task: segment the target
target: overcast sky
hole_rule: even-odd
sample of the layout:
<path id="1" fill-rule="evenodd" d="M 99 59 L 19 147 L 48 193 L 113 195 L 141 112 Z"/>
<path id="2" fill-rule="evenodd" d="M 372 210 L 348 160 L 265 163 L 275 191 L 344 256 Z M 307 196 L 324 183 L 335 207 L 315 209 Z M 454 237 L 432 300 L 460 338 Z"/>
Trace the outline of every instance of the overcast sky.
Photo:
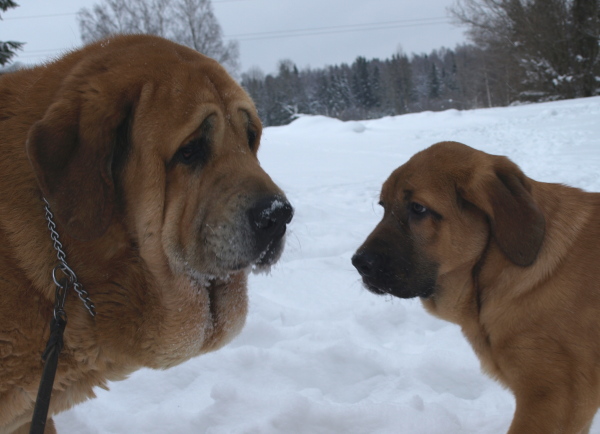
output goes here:
<path id="1" fill-rule="evenodd" d="M 408 54 L 429 52 L 440 47 L 454 48 L 457 44 L 466 42 L 462 29 L 452 24 L 446 10 L 455 0 L 213 0 L 213 7 L 226 39 L 237 39 L 240 44 L 241 73 L 256 66 L 266 73 L 275 72 L 279 60 L 290 59 L 300 68 L 350 63 L 358 56 L 386 59 L 400 49 Z M 22 41 L 27 43 L 16 60 L 27 64 L 38 63 L 58 55 L 66 50 L 80 46 L 81 40 L 75 14 L 83 7 L 89 7 L 101 1 L 97 0 L 16 0 L 20 7 L 6 11 L 0 24 L 0 40 Z"/>

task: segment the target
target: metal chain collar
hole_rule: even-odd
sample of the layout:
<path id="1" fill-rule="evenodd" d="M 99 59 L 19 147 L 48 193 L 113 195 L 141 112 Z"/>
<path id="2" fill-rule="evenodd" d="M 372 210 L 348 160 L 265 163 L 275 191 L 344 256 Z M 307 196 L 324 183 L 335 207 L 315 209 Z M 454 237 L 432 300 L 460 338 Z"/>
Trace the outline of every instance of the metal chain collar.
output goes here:
<path id="1" fill-rule="evenodd" d="M 56 229 L 56 225 L 53 220 L 54 216 L 50 210 L 50 206 L 47 200 L 43 198 L 45 205 L 45 215 L 54 245 L 59 263 L 52 271 L 52 276 L 57 288 L 57 295 L 61 295 L 63 307 L 66 294 L 67 286 L 63 280 L 58 278 L 56 274 L 58 270 L 62 271 L 74 289 L 92 317 L 96 316 L 95 306 L 90 298 L 88 293 L 78 281 L 75 272 L 69 266 L 66 261 L 66 255 L 62 248 L 63 247 L 59 240 L 59 235 Z M 64 309 L 59 312 L 55 311 L 55 315 L 64 315 Z"/>

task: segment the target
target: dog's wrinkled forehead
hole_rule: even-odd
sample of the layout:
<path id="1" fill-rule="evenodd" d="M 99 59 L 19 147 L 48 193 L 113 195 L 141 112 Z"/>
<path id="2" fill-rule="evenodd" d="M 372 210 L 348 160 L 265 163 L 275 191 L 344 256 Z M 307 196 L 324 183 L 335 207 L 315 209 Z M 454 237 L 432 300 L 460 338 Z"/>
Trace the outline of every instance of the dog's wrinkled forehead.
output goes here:
<path id="1" fill-rule="evenodd" d="M 172 66 L 169 74 L 167 69 L 164 76 L 158 75 L 144 85 L 140 94 L 139 104 L 134 109 L 136 119 L 134 123 L 136 142 L 141 146 L 147 146 L 151 141 L 145 138 L 152 137 L 152 141 L 170 145 L 162 147 L 170 152 L 193 137 L 203 125 L 210 125 L 210 131 L 214 140 L 213 145 L 221 143 L 225 132 L 238 135 L 246 139 L 250 135 L 260 138 L 261 126 L 254 104 L 244 90 L 229 76 L 222 77 L 217 73 L 222 72 L 220 66 L 200 57 L 200 62 L 186 62 Z M 144 131 L 135 128 L 135 124 L 143 125 Z"/>
<path id="2" fill-rule="evenodd" d="M 115 59 L 110 59 L 110 65 L 115 80 L 120 77 L 143 77 L 143 85 L 146 92 L 150 92 L 163 99 L 167 97 L 177 105 L 180 112 L 184 112 L 200 104 L 209 103 L 217 105 L 224 110 L 237 101 L 245 100 L 249 107 L 253 108 L 253 104 L 247 94 L 218 62 L 192 49 L 162 40 L 156 45 L 150 44 L 151 38 L 138 38 L 132 36 L 125 39 L 130 42 L 123 46 L 119 56 Z M 168 116 L 174 114 L 165 110 L 164 114 Z M 138 51 L 143 51 L 145 56 L 139 56 Z"/>
<path id="3" fill-rule="evenodd" d="M 382 196 L 389 197 L 402 193 L 418 191 L 452 192 L 457 186 L 467 184 L 477 169 L 481 169 L 490 165 L 489 159 L 481 152 L 456 142 L 440 142 L 414 155 L 411 159 L 394 171 L 384 185 L 382 191 Z"/>
<path id="4" fill-rule="evenodd" d="M 411 159 L 393 172 L 383 185 L 381 195 L 383 202 L 392 201 L 413 200 L 415 194 L 421 194 L 428 191 L 440 193 L 448 188 L 453 184 L 452 180 L 453 176 L 442 168 L 437 168 L 432 165 L 427 164 L 426 160 L 422 159 L 415 160 Z"/>

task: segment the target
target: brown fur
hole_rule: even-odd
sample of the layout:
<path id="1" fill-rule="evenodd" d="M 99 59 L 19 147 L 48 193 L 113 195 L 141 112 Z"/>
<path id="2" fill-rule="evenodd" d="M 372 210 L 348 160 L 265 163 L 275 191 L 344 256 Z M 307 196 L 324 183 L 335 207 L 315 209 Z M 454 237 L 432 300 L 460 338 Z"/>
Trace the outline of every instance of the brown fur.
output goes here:
<path id="1" fill-rule="evenodd" d="M 512 390 L 516 398 L 516 410 L 509 434 L 587 433 L 600 402 L 600 195 L 561 185 L 537 182 L 527 177 L 507 158 L 484 153 L 455 142 L 442 142 L 418 153 L 394 172 L 383 185 L 381 199 L 385 212 L 382 220 L 352 258 L 368 288 L 377 293 L 390 293 L 403 298 L 419 296 L 427 310 L 437 316 L 460 325 L 481 361 L 484 370 Z"/>
<path id="2" fill-rule="evenodd" d="M 49 415 L 59 413 L 94 395 L 92 387 L 106 387 L 107 380 L 119 380 L 141 367 L 165 369 L 199 354 L 218 349 L 232 339 L 243 326 L 247 309 L 246 278 L 251 267 L 267 267 L 277 259 L 282 249 L 285 225 L 291 218 L 291 208 L 280 190 L 260 167 L 256 155 L 262 127 L 251 99 L 215 61 L 187 48 L 154 36 L 120 36 L 91 45 L 51 63 L 0 77 L 0 299 L 0 433 L 27 432 L 42 370 L 41 354 L 48 338 L 54 295 L 51 273 L 58 261 L 44 217 L 42 195 L 49 199 L 69 264 L 96 305 L 97 316 L 93 319 L 72 290 L 65 303 L 68 320 Z M 284 206 L 280 221 L 268 221 L 257 230 L 249 221 L 252 212 L 258 215 L 265 198 Z M 188 143 L 203 143 L 194 149 L 210 150 L 197 164 L 183 164 L 180 149 Z M 55 432 L 51 419 L 46 432 Z"/>

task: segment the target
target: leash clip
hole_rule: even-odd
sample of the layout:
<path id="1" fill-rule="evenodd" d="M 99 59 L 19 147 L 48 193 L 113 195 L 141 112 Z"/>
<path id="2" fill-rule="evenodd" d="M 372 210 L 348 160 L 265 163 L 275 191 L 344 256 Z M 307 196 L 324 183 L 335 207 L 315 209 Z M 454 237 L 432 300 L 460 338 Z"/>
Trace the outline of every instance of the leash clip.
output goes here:
<path id="1" fill-rule="evenodd" d="M 57 268 L 64 272 L 60 265 L 57 265 L 52 272 L 52 276 L 56 286 L 55 295 L 54 318 L 57 322 L 67 324 L 67 317 L 66 313 L 65 308 L 66 297 L 71 279 L 68 276 L 62 279 L 58 279 L 56 275 Z"/>

